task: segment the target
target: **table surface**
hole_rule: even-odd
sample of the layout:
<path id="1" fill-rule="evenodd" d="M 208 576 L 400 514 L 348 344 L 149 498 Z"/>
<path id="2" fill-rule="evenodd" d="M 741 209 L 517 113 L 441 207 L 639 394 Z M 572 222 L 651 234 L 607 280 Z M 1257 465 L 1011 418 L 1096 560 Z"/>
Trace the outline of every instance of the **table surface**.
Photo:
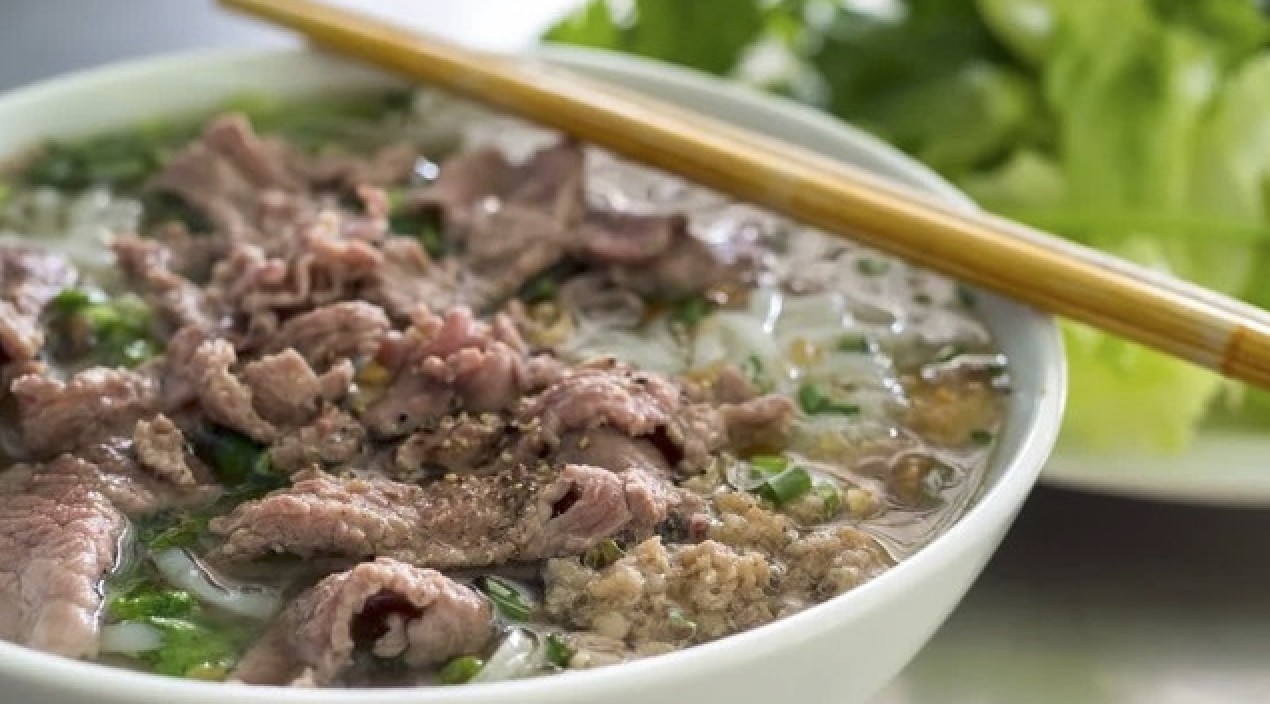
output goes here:
<path id="1" fill-rule="evenodd" d="M 1270 701 L 1270 540 L 1270 512 L 1223 510 L 1144 503 L 1041 488 L 1035 491 L 999 553 L 951 619 L 877 704 L 1205 704 Z M 201 0 L 0 0 L 0 90 L 66 71 L 115 60 L 194 47 L 245 45 L 287 45 L 291 38 L 222 14 Z M 340 0 L 341 4 L 359 6 L 403 18 L 465 42 L 489 48 L 524 46 L 573 0 Z"/>

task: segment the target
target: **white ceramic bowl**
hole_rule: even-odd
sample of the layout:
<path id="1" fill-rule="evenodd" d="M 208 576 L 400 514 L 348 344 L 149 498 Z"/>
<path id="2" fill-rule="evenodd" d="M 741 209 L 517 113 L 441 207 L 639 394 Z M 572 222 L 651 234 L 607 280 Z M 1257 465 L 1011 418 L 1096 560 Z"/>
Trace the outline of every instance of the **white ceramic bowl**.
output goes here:
<path id="1" fill-rule="evenodd" d="M 200 683 L 147 675 L 59 658 L 0 642 L 0 701 L 18 704 L 224 704 L 294 704 L 303 703 L 382 704 L 416 702 L 468 704 L 603 702 L 607 704 L 647 704 L 651 702 L 849 704 L 867 701 L 911 659 L 961 599 L 1003 537 L 1049 455 L 1062 414 L 1066 377 L 1060 339 L 1052 320 L 1012 302 L 981 293 L 981 311 L 1011 361 L 1014 385 L 1004 432 L 980 500 L 957 524 L 910 559 L 850 593 L 768 626 L 672 654 L 620 666 L 515 682 L 408 690 L 315 691 Z M 386 77 L 330 58 L 299 51 L 202 53 L 130 63 L 58 79 L 0 97 L 0 156 L 45 137 L 78 135 L 167 114 L 210 110 L 230 95 L 247 89 L 297 96 L 391 81 Z M 815 149 L 968 208 L 972 204 L 935 175 L 881 143 L 812 110 L 696 74 L 656 63 L 590 51 L 550 50 L 544 54 L 555 63 L 622 84 Z"/>

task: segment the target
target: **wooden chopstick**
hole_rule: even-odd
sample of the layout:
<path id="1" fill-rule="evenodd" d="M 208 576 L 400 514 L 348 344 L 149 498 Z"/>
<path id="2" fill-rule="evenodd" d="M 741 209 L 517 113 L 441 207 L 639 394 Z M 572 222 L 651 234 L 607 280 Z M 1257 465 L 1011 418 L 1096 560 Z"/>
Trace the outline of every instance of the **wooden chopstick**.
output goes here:
<path id="1" fill-rule="evenodd" d="M 806 150 L 655 99 L 549 67 L 528 57 L 511 57 L 470 50 L 360 14 L 307 0 L 221 0 L 222 4 L 298 31 L 320 46 L 560 130 L 634 160 L 657 167 L 820 228 L 904 258 L 928 268 L 1138 342 L 1255 385 L 1270 388 L 1270 313 L 1217 293 L 995 216 L 964 211 Z"/>

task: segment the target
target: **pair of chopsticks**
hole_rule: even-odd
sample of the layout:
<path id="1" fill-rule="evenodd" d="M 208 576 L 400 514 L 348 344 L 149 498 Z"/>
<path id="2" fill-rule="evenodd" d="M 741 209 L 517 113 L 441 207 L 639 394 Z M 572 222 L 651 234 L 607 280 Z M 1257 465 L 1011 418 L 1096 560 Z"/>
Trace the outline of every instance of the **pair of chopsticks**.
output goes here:
<path id="1" fill-rule="evenodd" d="M 355 13 L 308 0 L 221 0 L 224 5 L 299 31 L 317 45 L 549 126 L 642 162 L 950 276 L 1135 341 L 1252 384 L 1270 389 L 1270 314 L 1245 303 L 1001 218 L 953 208 L 812 152 L 655 99 L 545 66 L 524 57 L 508 57 L 470 50 Z"/>

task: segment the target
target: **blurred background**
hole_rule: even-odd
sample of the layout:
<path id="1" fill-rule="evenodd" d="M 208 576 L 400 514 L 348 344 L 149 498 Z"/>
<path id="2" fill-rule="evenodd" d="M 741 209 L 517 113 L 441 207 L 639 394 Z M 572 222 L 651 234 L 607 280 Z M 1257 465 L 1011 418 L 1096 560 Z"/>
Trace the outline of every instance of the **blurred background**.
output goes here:
<path id="1" fill-rule="evenodd" d="M 1266 250 L 1270 188 L 1270 24 L 1265 3 L 1253 0 L 632 0 L 588 4 L 568 0 L 339 0 L 473 45 L 506 51 L 528 48 L 546 32 L 555 40 L 620 49 L 690 65 L 815 104 L 872 131 L 922 160 L 993 209 L 1263 304 L 1270 298 Z M 1064 464 L 1049 481 L 1132 495 L 1168 495 L 1173 504 L 1038 487 L 1001 550 L 958 611 L 878 704 L 1203 704 L 1270 700 L 1270 544 L 1270 437 L 1259 395 L 1225 385 L 1214 377 L 1089 331 L 1066 328 L 1074 379 Z M 0 0 L 0 90 L 111 61 L 194 48 L 292 45 L 291 38 L 222 13 L 205 0 Z M 1245 508 L 1212 507 L 1203 487 L 1232 471 L 1239 474 L 1220 502 Z M 1240 437 L 1240 454 L 1214 440 Z M 1106 466 L 1123 474 L 1091 483 Z"/>

